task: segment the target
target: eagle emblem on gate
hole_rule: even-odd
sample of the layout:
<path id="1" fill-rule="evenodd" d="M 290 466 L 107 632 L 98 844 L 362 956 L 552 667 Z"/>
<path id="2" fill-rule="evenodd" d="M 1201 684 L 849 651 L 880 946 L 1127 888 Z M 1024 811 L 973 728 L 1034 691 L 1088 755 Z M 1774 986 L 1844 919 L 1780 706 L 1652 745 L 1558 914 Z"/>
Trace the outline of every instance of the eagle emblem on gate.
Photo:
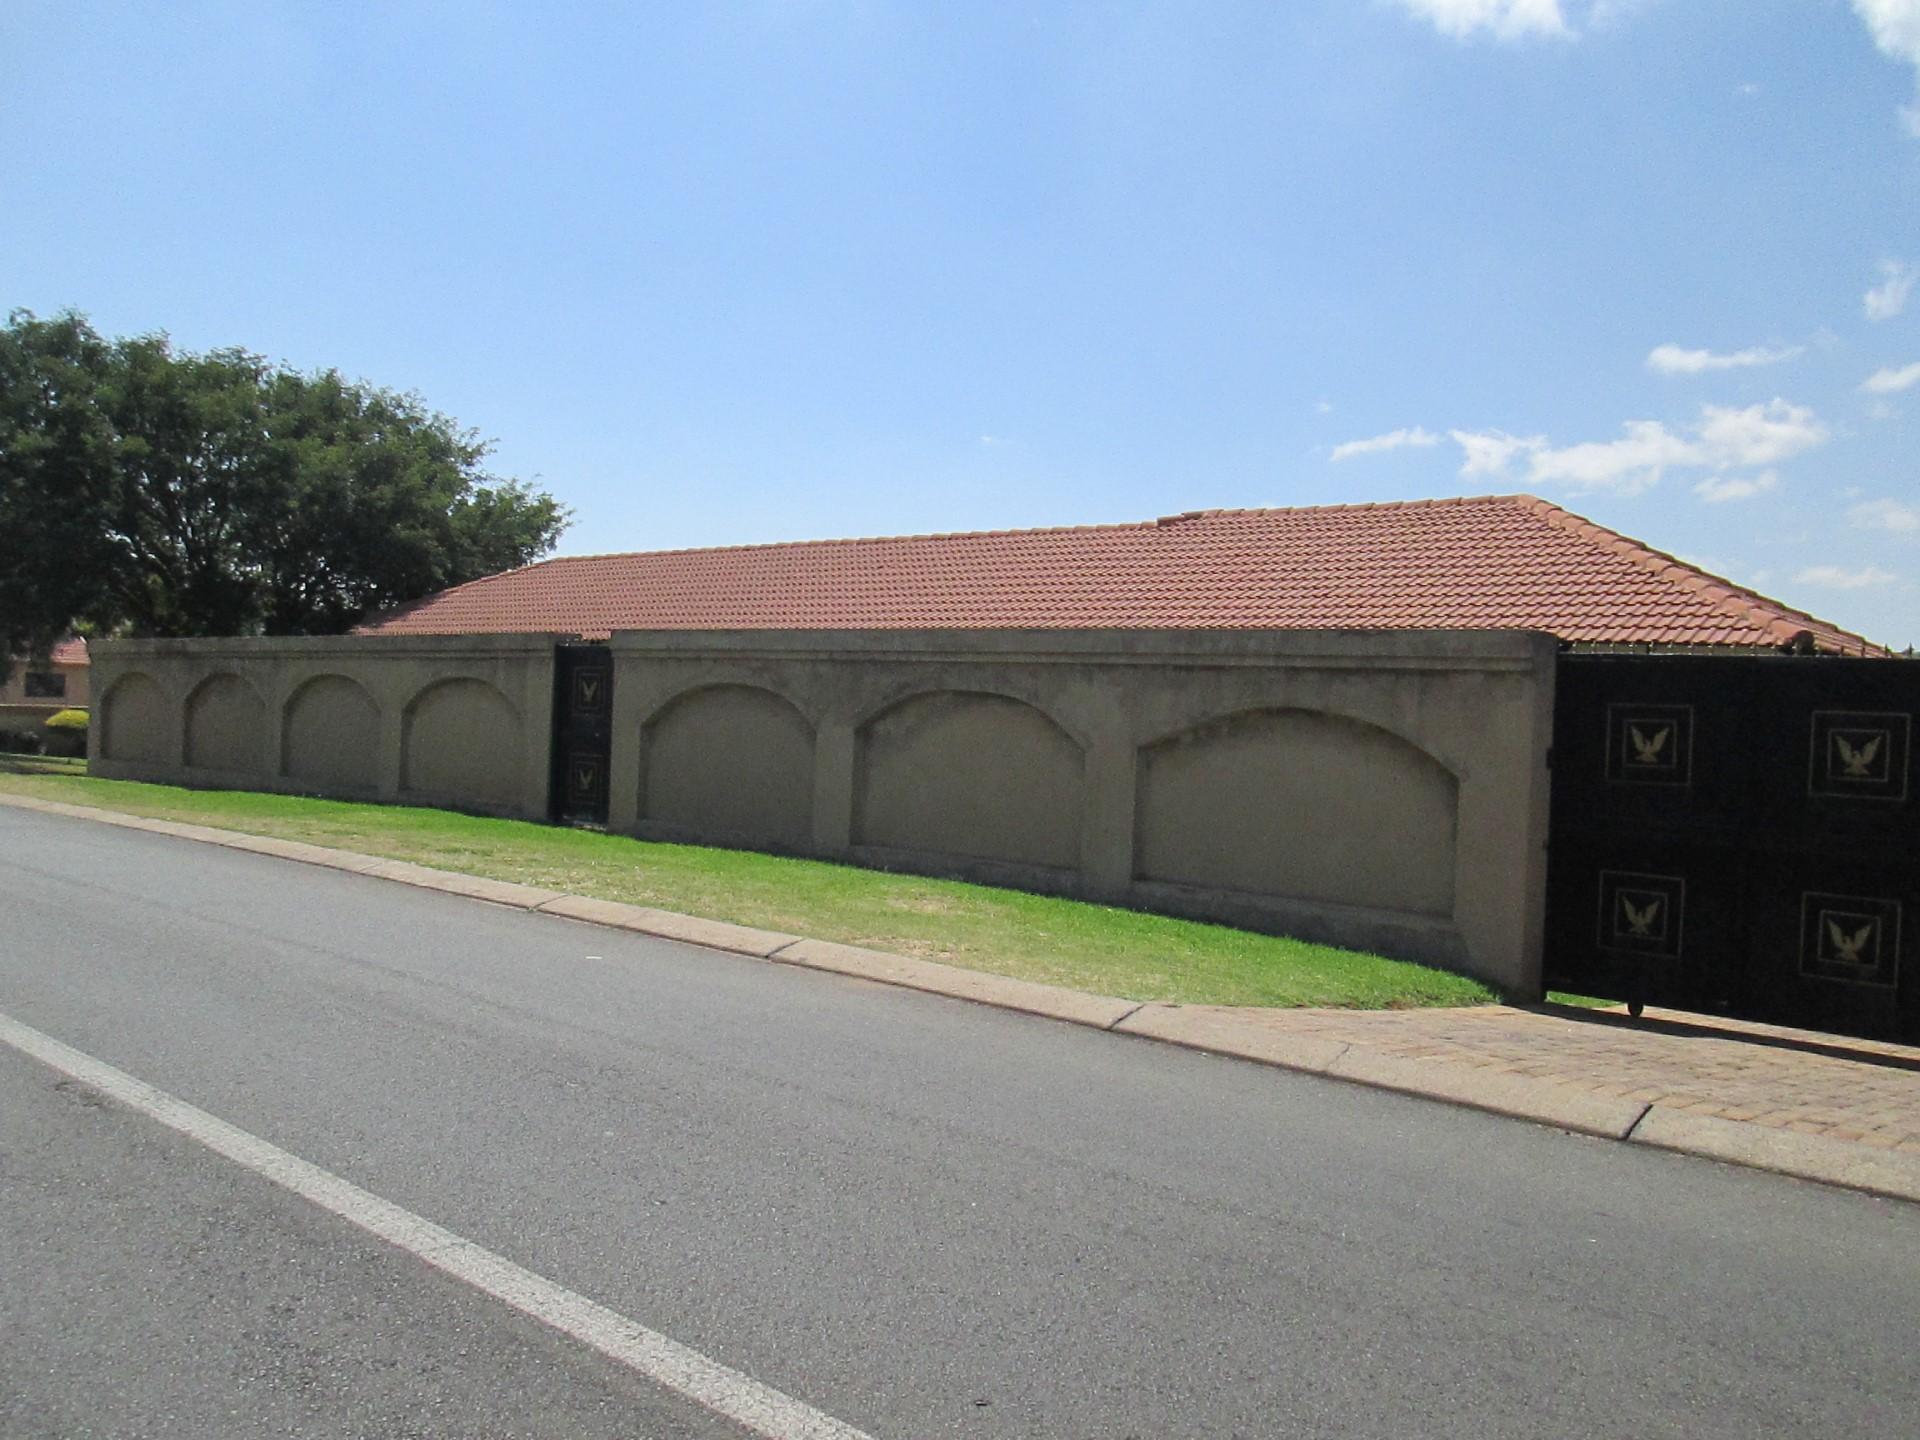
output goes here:
<path id="1" fill-rule="evenodd" d="M 1664 725 L 1647 732 L 1636 726 L 1629 725 L 1628 731 L 1637 764 L 1650 766 L 1659 764 L 1673 733 L 1672 725 Z"/>
<path id="2" fill-rule="evenodd" d="M 598 669 L 582 669 L 574 673 L 573 709 L 580 713 L 597 713 L 603 708 L 605 693 L 605 671 Z"/>
<path id="3" fill-rule="evenodd" d="M 601 759 L 596 756 L 575 754 L 571 759 L 568 767 L 570 800 L 575 805 L 590 806 L 597 802 L 601 792 L 604 773 Z"/>
<path id="4" fill-rule="evenodd" d="M 1619 903 L 1628 934 L 1635 938 L 1655 938 L 1654 923 L 1659 916 L 1663 900 L 1656 896 L 1646 900 L 1637 908 L 1629 894 L 1622 892 L 1619 897 Z"/>
<path id="5" fill-rule="evenodd" d="M 1821 799 L 1904 801 L 1907 795 L 1911 715 L 1899 713 L 1816 711 L 1811 715 L 1811 767 L 1808 794 Z"/>
<path id="6" fill-rule="evenodd" d="M 1851 924 L 1844 930 L 1838 921 L 1829 916 L 1825 922 L 1835 955 L 1842 963 L 1857 964 L 1862 963 L 1862 952 L 1873 938 L 1877 929 L 1877 922 L 1871 921 L 1849 934 Z"/>
<path id="7" fill-rule="evenodd" d="M 1611 783 L 1681 787 L 1690 786 L 1693 743 L 1693 708 L 1687 705 L 1616 703 L 1607 706 L 1606 777 Z"/>
<path id="8" fill-rule="evenodd" d="M 1806 892 L 1802 898 L 1801 974 L 1808 977 L 1871 986 L 1893 986 L 1896 982 L 1901 939 L 1902 905 L 1899 899 Z"/>
<path id="9" fill-rule="evenodd" d="M 1605 870 L 1599 873 L 1600 925 L 1597 940 L 1599 950 L 1654 958 L 1677 959 L 1681 953 L 1686 884 L 1685 877 Z"/>
<path id="10" fill-rule="evenodd" d="M 1857 746 L 1851 743 L 1844 732 L 1834 731 L 1831 738 L 1845 778 L 1871 780 L 1875 778 L 1873 766 L 1882 749 L 1886 737 L 1883 732 L 1860 740 Z"/>

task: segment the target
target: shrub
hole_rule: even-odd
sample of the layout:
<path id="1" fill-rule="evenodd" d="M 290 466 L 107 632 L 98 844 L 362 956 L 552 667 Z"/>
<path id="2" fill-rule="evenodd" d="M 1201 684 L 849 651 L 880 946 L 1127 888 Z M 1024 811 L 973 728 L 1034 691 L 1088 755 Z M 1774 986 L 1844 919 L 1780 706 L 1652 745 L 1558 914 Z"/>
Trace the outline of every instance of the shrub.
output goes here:
<path id="1" fill-rule="evenodd" d="M 58 711 L 42 723 L 46 733 L 46 753 L 61 756 L 81 756 L 86 753 L 89 716 L 87 710 L 72 708 Z"/>
<path id="2" fill-rule="evenodd" d="M 43 747 L 42 737 L 30 730 L 20 730 L 0 728 L 0 752 L 20 753 L 33 755 L 42 753 Z"/>

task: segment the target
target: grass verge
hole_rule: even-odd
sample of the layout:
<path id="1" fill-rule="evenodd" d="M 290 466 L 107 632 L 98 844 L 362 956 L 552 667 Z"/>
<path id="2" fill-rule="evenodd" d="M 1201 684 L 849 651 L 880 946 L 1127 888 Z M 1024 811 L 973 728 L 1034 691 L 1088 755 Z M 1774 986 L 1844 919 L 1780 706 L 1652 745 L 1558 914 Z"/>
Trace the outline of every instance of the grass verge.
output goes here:
<path id="1" fill-rule="evenodd" d="M 1497 997 L 1478 981 L 1408 962 L 1226 927 L 1010 890 L 743 851 L 646 842 L 620 836 L 419 808 L 361 804 L 249 792 L 208 791 L 90 778 L 73 764 L 0 757 L 0 791 L 343 848 L 440 868 L 927 958 L 973 969 L 1128 998 L 1199 1004 L 1379 1008 L 1486 1004 Z"/>
<path id="2" fill-rule="evenodd" d="M 1572 1008 L 1593 1009 L 1611 1009 L 1621 1004 L 1617 1000 L 1559 991 L 1547 991 L 1545 998 L 1548 1003 Z"/>

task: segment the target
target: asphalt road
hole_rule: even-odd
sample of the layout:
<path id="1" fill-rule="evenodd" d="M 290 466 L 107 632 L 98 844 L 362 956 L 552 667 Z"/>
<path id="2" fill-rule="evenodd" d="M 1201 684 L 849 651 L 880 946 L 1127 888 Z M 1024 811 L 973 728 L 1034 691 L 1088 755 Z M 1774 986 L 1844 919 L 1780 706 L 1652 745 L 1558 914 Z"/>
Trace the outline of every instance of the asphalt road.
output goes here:
<path id="1" fill-rule="evenodd" d="M 1090 1031 L 176 840 L 0 808 L 0 1011 L 874 1436 L 1913 1436 L 1920 1413 L 1920 1209 Z M 706 1436 L 738 1433 L 702 1410 L 33 1059 L 0 1048 L 0 1435 L 15 1436 Z"/>

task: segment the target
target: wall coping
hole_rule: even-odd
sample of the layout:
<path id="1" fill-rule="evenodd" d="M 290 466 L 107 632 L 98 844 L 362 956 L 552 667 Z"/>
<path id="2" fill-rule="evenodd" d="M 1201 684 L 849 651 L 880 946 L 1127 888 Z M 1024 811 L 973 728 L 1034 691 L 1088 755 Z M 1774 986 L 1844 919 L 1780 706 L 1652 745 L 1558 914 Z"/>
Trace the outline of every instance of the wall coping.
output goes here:
<path id="1" fill-rule="evenodd" d="M 609 642 L 616 654 L 662 658 L 784 658 L 958 662 L 1161 664 L 1171 662 L 1457 670 L 1529 670 L 1558 651 L 1556 637 L 1536 631 L 1402 630 L 1083 630 L 1002 629 L 728 630 L 620 631 Z M 119 639 L 92 641 L 96 661 L 145 659 L 315 659 L 350 656 L 400 659 L 459 656 L 517 656 L 547 652 L 570 637 L 550 633 Z"/>
<path id="2" fill-rule="evenodd" d="M 420 658 L 473 657 L 515 657 L 548 653 L 567 636 L 538 633 L 504 634 L 371 636 L 229 637 L 95 640 L 90 644 L 95 663 L 147 659 L 251 659 L 264 660 L 353 657 L 402 660 Z"/>
<path id="3" fill-rule="evenodd" d="M 1034 630 L 883 629 L 879 630 L 670 630 L 614 632 L 610 644 L 616 655 L 665 659 L 824 659 L 994 663 L 1191 664 L 1423 670 L 1531 671 L 1555 655 L 1559 641 L 1546 632 L 1437 630 Z"/>

